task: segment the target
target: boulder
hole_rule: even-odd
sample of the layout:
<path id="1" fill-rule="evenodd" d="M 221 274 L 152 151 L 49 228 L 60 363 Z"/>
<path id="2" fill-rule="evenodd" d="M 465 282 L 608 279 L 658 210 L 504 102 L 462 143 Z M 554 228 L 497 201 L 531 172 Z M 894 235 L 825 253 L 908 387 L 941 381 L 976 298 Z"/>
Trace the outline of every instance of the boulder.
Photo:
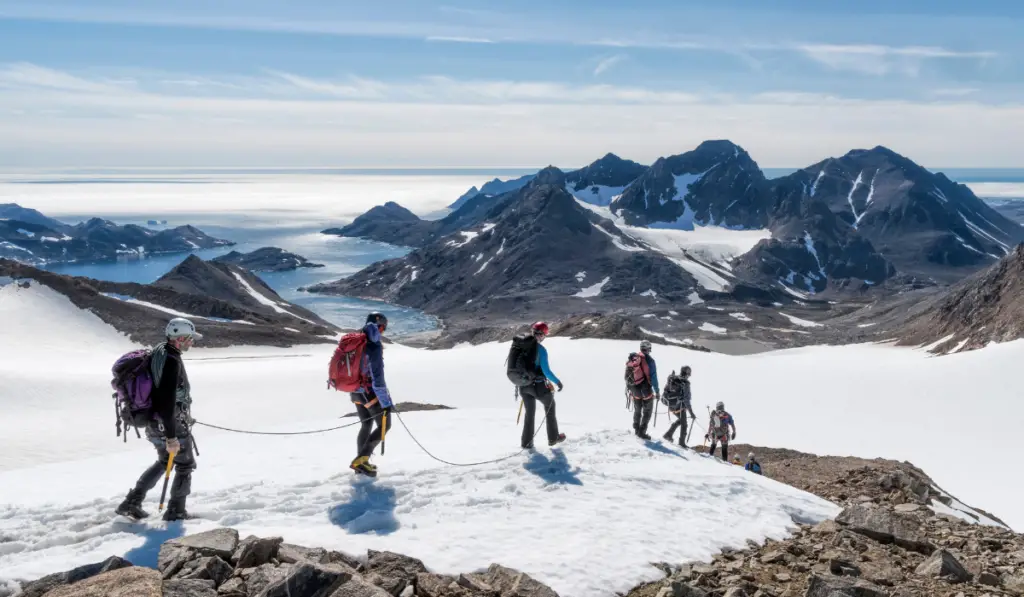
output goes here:
<path id="1" fill-rule="evenodd" d="M 187 562 L 204 557 L 217 557 L 225 561 L 230 560 L 238 546 L 238 531 L 228 528 L 222 528 L 167 541 L 160 548 L 157 567 L 165 579 L 173 578 L 184 566 Z"/>
<path id="2" fill-rule="evenodd" d="M 492 563 L 485 573 L 473 575 L 498 591 L 501 597 L 558 597 L 557 593 L 547 586 L 524 573 Z"/>
<path id="3" fill-rule="evenodd" d="M 230 560 L 239 544 L 239 535 L 237 530 L 230 528 L 222 528 L 171 540 L 165 543 L 173 544 L 189 548 L 194 550 L 203 556 L 217 556 L 224 560 Z"/>
<path id="4" fill-rule="evenodd" d="M 215 587 L 219 587 L 224 582 L 232 575 L 233 571 L 232 567 L 226 562 L 217 556 L 205 557 L 187 561 L 174 576 L 174 578 L 185 579 L 207 580 L 212 581 Z"/>
<path id="5" fill-rule="evenodd" d="M 453 576 L 428 573 L 419 573 L 416 579 L 416 594 L 420 597 L 480 597 L 478 594 L 460 584 L 461 577 L 457 578 Z M 472 577 L 472 575 L 460 575 L 464 577 Z M 495 591 L 494 595 L 500 594 Z"/>
<path id="6" fill-rule="evenodd" d="M 912 518 L 882 508 L 863 505 L 855 505 L 845 509 L 835 518 L 836 522 L 847 527 L 852 531 L 883 543 L 893 543 L 906 549 L 929 556 L 936 548 L 920 534 L 920 524 Z"/>
<path id="7" fill-rule="evenodd" d="M 990 586 L 997 587 L 1001 585 L 1001 581 L 1000 577 L 995 574 L 986 571 L 981 573 L 977 576 L 977 582 L 980 584 Z"/>
<path id="8" fill-rule="evenodd" d="M 46 593 L 46 597 L 162 597 L 162 581 L 160 573 L 148 568 L 131 566 L 103 573 L 69 585 L 60 586 Z"/>
<path id="9" fill-rule="evenodd" d="M 263 597 L 330 597 L 342 584 L 351 580 L 353 576 L 310 563 L 302 563 L 291 567 L 285 577 L 268 585 L 259 592 L 254 594 L 250 588 L 250 596 Z"/>
<path id="10" fill-rule="evenodd" d="M 462 574 L 456 581 L 457 585 L 466 589 L 475 597 L 499 597 L 499 592 L 482 580 L 471 575 Z"/>
<path id="11" fill-rule="evenodd" d="M 743 588 L 735 587 L 727 590 L 723 597 L 748 597 L 748 594 Z"/>
<path id="12" fill-rule="evenodd" d="M 285 579 L 293 566 L 289 564 L 284 564 L 280 566 L 275 566 L 271 564 L 265 564 L 253 569 L 240 569 L 236 573 L 244 582 L 244 586 L 248 595 L 254 595 L 258 594 L 269 585 Z"/>
<path id="13" fill-rule="evenodd" d="M 391 594 L 382 588 L 368 582 L 364 579 L 357 577 L 352 577 L 329 595 L 331 597 L 391 597 Z M 411 589 L 413 585 L 409 584 L 407 589 Z M 400 597 L 401 593 L 399 595 L 394 597 Z"/>
<path id="14" fill-rule="evenodd" d="M 671 590 L 670 597 L 708 597 L 708 593 L 702 589 L 686 583 L 678 582 L 673 582 L 670 586 Z"/>
<path id="15" fill-rule="evenodd" d="M 163 581 L 162 589 L 163 593 L 163 597 L 218 597 L 218 592 L 214 587 L 214 583 L 210 580 L 188 579 L 173 579 Z"/>
<path id="16" fill-rule="evenodd" d="M 916 568 L 915 573 L 922 576 L 945 579 L 955 583 L 960 583 L 970 581 L 971 575 L 957 559 L 950 552 L 943 550 L 937 550 L 926 560 Z"/>
<path id="17" fill-rule="evenodd" d="M 282 563 L 294 564 L 302 562 L 321 563 L 327 563 L 328 559 L 328 551 L 322 548 L 309 548 L 291 544 L 283 543 L 279 546 L 277 558 Z"/>
<path id="18" fill-rule="evenodd" d="M 883 588 L 863 580 L 837 577 L 830 577 L 818 575 L 812 575 L 804 597 L 887 597 L 887 593 Z"/>
<path id="19" fill-rule="evenodd" d="M 280 537 L 260 538 L 251 535 L 241 542 L 231 557 L 231 564 L 239 568 L 247 568 L 256 567 L 268 563 L 277 556 L 278 550 L 284 540 Z"/>
<path id="20" fill-rule="evenodd" d="M 390 591 L 397 595 L 408 585 L 414 585 L 418 574 L 427 572 L 426 566 L 420 560 L 406 556 L 386 551 L 381 552 L 369 550 L 366 568 L 383 579 L 394 579 L 402 581 L 401 586 L 397 588 L 397 592 Z M 388 586 L 397 583 L 387 582 Z"/>
<path id="21" fill-rule="evenodd" d="M 219 597 L 248 597 L 246 582 L 240 577 L 236 576 L 229 579 L 218 588 L 217 593 Z M 264 585 L 259 588 L 262 589 Z"/>
<path id="22" fill-rule="evenodd" d="M 102 562 L 80 566 L 72 570 L 48 575 L 37 580 L 24 585 L 18 597 L 40 597 L 58 587 L 71 584 L 108 572 L 133 566 L 130 562 L 116 556 L 112 556 Z"/>

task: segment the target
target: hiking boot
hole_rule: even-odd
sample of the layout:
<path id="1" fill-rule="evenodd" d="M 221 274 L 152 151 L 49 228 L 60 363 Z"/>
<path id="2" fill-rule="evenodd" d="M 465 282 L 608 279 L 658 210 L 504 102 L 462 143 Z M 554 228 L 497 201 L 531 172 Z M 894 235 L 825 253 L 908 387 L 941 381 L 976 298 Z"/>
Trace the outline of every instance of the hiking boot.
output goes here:
<path id="1" fill-rule="evenodd" d="M 163 514 L 162 519 L 169 522 L 176 521 L 193 519 L 197 517 L 188 513 L 185 507 L 185 499 L 172 499 L 168 504 L 167 510 Z"/>
<path id="2" fill-rule="evenodd" d="M 134 489 L 129 491 L 125 499 L 115 510 L 116 514 L 137 520 L 140 520 L 149 517 L 149 513 L 143 510 L 141 505 L 144 495 Z"/>
<path id="3" fill-rule="evenodd" d="M 377 474 L 377 468 L 373 465 L 369 463 L 369 457 L 365 456 L 355 458 L 350 465 L 350 467 L 354 472 L 371 477 L 375 477 Z"/>
<path id="4" fill-rule="evenodd" d="M 636 436 L 644 440 L 649 440 L 652 438 L 644 431 L 640 431 L 639 429 L 636 433 Z"/>
<path id="5" fill-rule="evenodd" d="M 663 435 L 663 439 L 664 439 L 667 441 L 672 442 L 673 441 L 673 437 L 672 434 L 668 433 L 667 433 Z"/>
<path id="6" fill-rule="evenodd" d="M 566 436 L 564 433 L 560 433 L 556 438 L 555 440 L 549 441 L 549 446 L 554 446 L 565 441 L 566 441 Z"/>

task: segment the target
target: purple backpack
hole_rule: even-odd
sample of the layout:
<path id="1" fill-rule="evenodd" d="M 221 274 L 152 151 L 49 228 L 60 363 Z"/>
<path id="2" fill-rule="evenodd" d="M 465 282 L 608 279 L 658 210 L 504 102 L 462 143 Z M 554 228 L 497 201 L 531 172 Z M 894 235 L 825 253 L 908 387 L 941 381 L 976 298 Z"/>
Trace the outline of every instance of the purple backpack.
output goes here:
<path id="1" fill-rule="evenodd" d="M 116 391 L 113 395 L 117 417 L 116 427 L 118 436 L 121 436 L 123 422 L 126 442 L 128 426 L 135 427 L 137 436 L 139 436 L 138 428 L 147 426 L 152 419 L 150 396 L 154 386 L 150 366 L 152 353 L 150 349 L 139 349 L 123 355 L 113 364 L 111 386 Z"/>

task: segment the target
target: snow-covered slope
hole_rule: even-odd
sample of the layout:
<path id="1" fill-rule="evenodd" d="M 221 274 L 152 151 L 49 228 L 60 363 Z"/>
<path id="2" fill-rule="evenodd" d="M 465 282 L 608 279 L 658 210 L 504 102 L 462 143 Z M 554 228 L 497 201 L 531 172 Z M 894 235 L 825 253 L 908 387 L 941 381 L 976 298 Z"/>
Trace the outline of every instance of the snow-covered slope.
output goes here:
<path id="1" fill-rule="evenodd" d="M 388 380 L 396 399 L 450 405 L 456 410 L 406 414 L 388 436 L 386 455 L 374 457 L 382 475 L 373 482 L 355 478 L 345 469 L 354 449 L 355 428 L 308 436 L 260 437 L 196 428 L 201 456 L 189 508 L 204 518 L 184 524 L 188 532 L 228 524 L 246 532 L 356 552 L 364 548 L 389 549 L 419 557 L 440 572 L 466 570 L 495 561 L 524 570 L 565 595 L 608 595 L 660 575 L 648 562 L 708 558 L 721 547 L 782 535 L 793 519 L 812 521 L 835 515 L 837 508 L 794 489 L 659 442 L 645 443 L 631 437 L 618 376 L 632 342 L 553 339 L 547 343 L 552 367 L 566 385 L 557 400 L 560 426 L 570 439 L 559 449 L 517 456 L 516 402 L 502 369 L 508 346 L 495 344 L 431 352 L 391 344 L 386 351 Z M 921 350 L 883 346 L 820 347 L 736 357 L 657 347 L 663 375 L 684 364 L 692 366 L 696 412 L 721 399 L 736 418 L 740 441 L 824 453 L 911 460 L 963 502 L 990 510 L 1020 529 L 1024 522 L 1018 501 L 1024 483 L 1000 459 L 977 456 L 974 430 L 991 428 L 993 412 L 1007 430 L 1024 424 L 1018 389 L 1005 376 L 1024 355 L 1024 341 L 936 359 Z M 145 441 L 115 438 L 107 383 L 110 363 L 128 346 L 116 334 L 55 299 L 49 304 L 5 291 L 0 296 L 3 320 L 20 322 L 0 327 L 0 538 L 0 569 L 5 577 L 32 577 L 120 553 L 141 563 L 153 563 L 159 542 L 184 531 L 155 521 L 139 525 L 111 519 L 110 512 L 153 455 Z M 352 420 L 337 418 L 352 409 L 346 396 L 323 389 L 330 345 L 287 349 L 199 349 L 186 354 L 198 420 L 243 429 L 288 431 L 332 427 Z M 1014 434 L 994 432 L 985 436 L 985 454 L 1013 454 Z M 502 462 L 472 467 L 445 467 L 420 451 L 409 432 L 439 457 L 461 463 L 512 456 Z M 448 383 L 425 383 L 449 371 L 462 372 L 458 392 Z M 654 433 L 663 434 L 667 423 L 663 412 Z M 72 373 L 53 376 L 54 362 Z"/>

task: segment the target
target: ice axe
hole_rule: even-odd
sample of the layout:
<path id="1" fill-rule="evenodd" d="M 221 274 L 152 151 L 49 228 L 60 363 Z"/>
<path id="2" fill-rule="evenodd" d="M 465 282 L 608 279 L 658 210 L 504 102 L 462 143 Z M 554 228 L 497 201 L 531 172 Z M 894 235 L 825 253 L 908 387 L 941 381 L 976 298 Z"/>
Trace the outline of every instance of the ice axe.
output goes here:
<path id="1" fill-rule="evenodd" d="M 171 475 L 171 471 L 176 453 L 172 451 L 167 454 L 169 454 L 167 464 L 158 510 L 158 511 L 162 511 L 164 506 L 169 480 Z"/>
<path id="2" fill-rule="evenodd" d="M 522 413 L 524 400 L 519 400 L 519 405 L 517 417 L 517 426 L 519 425 L 521 416 Z"/>
<path id="3" fill-rule="evenodd" d="M 381 428 L 381 455 L 384 455 L 385 451 L 385 436 L 387 428 L 387 409 L 382 413 Z"/>

